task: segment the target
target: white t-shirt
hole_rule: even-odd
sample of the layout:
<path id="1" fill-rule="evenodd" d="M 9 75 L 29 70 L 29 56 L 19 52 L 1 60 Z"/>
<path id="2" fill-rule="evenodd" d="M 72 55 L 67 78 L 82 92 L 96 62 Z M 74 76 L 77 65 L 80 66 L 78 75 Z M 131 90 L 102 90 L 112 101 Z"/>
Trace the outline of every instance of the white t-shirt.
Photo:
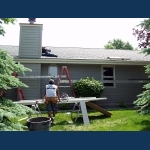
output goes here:
<path id="1" fill-rule="evenodd" d="M 46 85 L 46 97 L 56 97 L 57 96 L 56 92 L 57 86 L 53 84 L 50 84 Z"/>

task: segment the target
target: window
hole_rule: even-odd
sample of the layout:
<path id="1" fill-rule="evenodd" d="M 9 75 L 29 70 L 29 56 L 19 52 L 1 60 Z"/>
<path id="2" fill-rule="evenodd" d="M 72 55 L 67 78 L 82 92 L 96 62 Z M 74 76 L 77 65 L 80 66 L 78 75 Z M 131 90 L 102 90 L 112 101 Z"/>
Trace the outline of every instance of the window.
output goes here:
<path id="1" fill-rule="evenodd" d="M 48 76 L 58 76 L 58 67 L 55 65 L 50 65 L 48 69 Z"/>
<path id="2" fill-rule="evenodd" d="M 104 83 L 103 82 L 104 86 L 109 87 L 114 87 L 115 85 L 116 84 L 112 82 L 115 80 L 114 73 L 114 69 L 115 71 L 114 66 L 102 66 L 102 79 Z"/>

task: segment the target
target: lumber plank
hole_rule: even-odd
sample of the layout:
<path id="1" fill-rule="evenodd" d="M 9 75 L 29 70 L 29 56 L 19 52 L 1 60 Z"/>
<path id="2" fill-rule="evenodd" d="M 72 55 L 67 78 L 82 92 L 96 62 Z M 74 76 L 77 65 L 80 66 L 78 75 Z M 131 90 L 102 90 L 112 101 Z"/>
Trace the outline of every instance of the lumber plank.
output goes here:
<path id="1" fill-rule="evenodd" d="M 86 102 L 86 105 L 91 108 L 102 113 L 107 116 L 110 117 L 112 114 L 104 109 L 95 104 L 94 104 L 91 102 Z"/>

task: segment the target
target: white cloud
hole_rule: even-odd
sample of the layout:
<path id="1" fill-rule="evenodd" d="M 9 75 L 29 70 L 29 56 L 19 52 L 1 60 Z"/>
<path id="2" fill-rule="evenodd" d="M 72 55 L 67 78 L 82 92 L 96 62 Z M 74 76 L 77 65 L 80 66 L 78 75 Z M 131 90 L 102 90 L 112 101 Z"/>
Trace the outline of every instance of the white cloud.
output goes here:
<path id="1" fill-rule="evenodd" d="M 138 24 L 145 18 L 37 18 L 35 23 L 42 23 L 44 28 L 43 33 L 43 41 L 42 41 L 44 46 L 68 47 L 80 47 L 97 48 L 101 48 L 110 40 L 117 38 L 121 39 L 126 42 L 127 41 L 131 43 L 134 47 L 137 47 L 138 45 L 136 38 L 132 35 L 132 28 Z M 4 37 L 0 36 L 0 45 L 19 45 L 19 23 L 28 23 L 28 18 L 17 18 L 18 22 L 14 25 L 5 25 L 6 34 Z"/>

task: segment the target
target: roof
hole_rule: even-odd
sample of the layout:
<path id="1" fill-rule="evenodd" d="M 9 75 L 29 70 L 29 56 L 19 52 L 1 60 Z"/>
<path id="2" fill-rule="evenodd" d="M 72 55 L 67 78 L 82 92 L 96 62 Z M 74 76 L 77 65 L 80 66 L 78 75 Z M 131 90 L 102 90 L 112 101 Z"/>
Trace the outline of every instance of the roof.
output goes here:
<path id="1" fill-rule="evenodd" d="M 120 58 L 118 57 L 125 58 L 126 58 L 130 60 L 131 61 L 150 61 L 150 56 L 144 56 L 146 55 L 139 52 L 141 51 L 137 50 L 118 50 L 112 49 L 114 50 L 108 50 L 101 48 L 88 48 L 70 47 L 49 47 L 48 45 L 47 49 L 51 49 L 51 53 L 58 55 L 57 59 L 84 59 L 101 60 L 107 60 L 108 57 L 115 58 Z M 6 50 L 10 55 L 14 57 L 18 57 L 19 50 L 19 46 L 4 45 L 0 45 L 0 49 Z M 49 57 L 41 56 L 42 59 L 48 58 Z"/>

